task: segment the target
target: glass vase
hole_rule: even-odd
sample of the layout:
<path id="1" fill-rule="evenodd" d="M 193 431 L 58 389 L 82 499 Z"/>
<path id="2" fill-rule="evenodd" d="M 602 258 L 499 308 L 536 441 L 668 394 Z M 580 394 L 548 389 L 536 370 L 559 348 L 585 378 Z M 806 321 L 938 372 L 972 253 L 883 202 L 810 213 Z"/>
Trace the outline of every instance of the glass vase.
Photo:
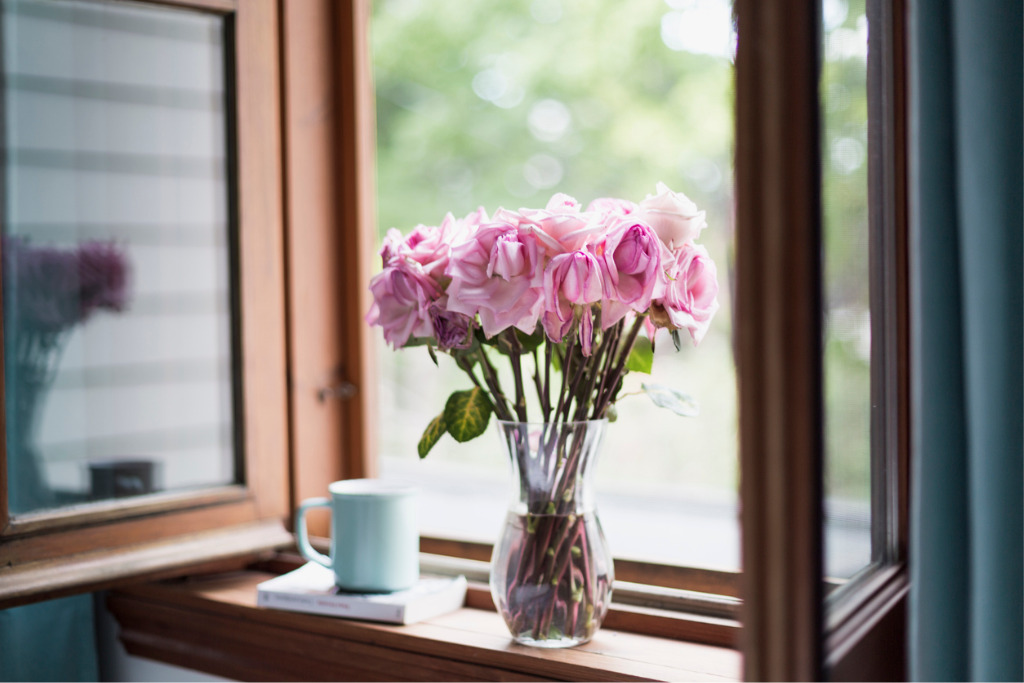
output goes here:
<path id="1" fill-rule="evenodd" d="M 592 476 L 607 423 L 606 419 L 592 421 L 542 424 L 498 421 L 498 427 L 511 464 L 512 493 L 505 525 L 493 552 L 490 586 L 496 606 L 516 642 L 537 647 L 569 647 L 589 641 L 598 629 L 609 607 L 614 575 L 612 559 L 595 509 Z"/>

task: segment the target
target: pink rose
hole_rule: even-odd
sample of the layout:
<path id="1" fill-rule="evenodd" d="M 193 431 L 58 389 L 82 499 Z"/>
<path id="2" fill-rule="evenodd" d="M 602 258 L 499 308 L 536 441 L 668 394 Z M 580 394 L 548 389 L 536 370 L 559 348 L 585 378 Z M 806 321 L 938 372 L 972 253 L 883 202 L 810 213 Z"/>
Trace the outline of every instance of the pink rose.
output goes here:
<path id="1" fill-rule="evenodd" d="M 543 273 L 539 246 L 528 232 L 509 222 L 497 222 L 482 226 L 467 240 L 453 248 L 446 274 L 450 276 L 448 310 L 472 317 L 479 314 L 482 328 L 487 338 L 513 326 L 530 335 L 535 330 L 542 306 L 541 291 Z"/>
<path id="2" fill-rule="evenodd" d="M 567 195 L 559 193 L 553 196 L 544 210 L 520 209 L 521 224 L 531 226 L 548 253 L 552 255 L 581 249 L 588 243 L 593 240 L 603 227 L 593 214 L 581 213 L 578 202 Z"/>
<path id="3" fill-rule="evenodd" d="M 543 289 L 544 293 L 544 308 L 543 325 L 548 337 L 558 343 L 571 328 L 574 318 L 574 306 L 584 306 L 581 321 L 581 340 L 584 345 L 584 354 L 589 355 L 592 325 L 592 316 L 590 305 L 601 300 L 604 290 L 600 264 L 593 254 L 583 250 L 554 256 L 544 271 Z"/>
<path id="4" fill-rule="evenodd" d="M 381 254 L 385 267 L 395 258 L 408 258 L 422 265 L 426 273 L 437 280 L 443 276 L 446 270 L 452 245 L 465 240 L 487 217 L 484 209 L 480 208 L 463 219 L 456 219 L 450 212 L 446 215 L 440 226 L 417 225 L 405 238 L 394 228 L 388 231 L 382 246 Z"/>
<path id="5" fill-rule="evenodd" d="M 718 288 L 716 267 L 703 246 L 688 244 L 678 250 L 673 261 L 666 266 L 667 287 L 663 297 L 653 302 L 651 318 L 656 326 L 688 330 L 695 345 L 703 338 L 719 305 L 717 298 Z"/>
<path id="6" fill-rule="evenodd" d="M 657 187 L 658 195 L 650 195 L 639 204 L 639 210 L 636 217 L 648 223 L 661 240 L 669 249 L 674 251 L 695 240 L 706 225 L 705 212 L 698 210 L 696 204 L 681 193 L 675 193 L 662 183 L 658 182 Z"/>
<path id="7" fill-rule="evenodd" d="M 638 205 L 631 201 L 617 198 L 599 198 L 592 201 L 587 208 L 587 212 L 601 216 L 607 216 L 616 217 L 629 215 L 639 210 Z"/>
<path id="8" fill-rule="evenodd" d="M 659 239 L 647 224 L 627 218 L 619 219 L 605 239 L 596 245 L 595 251 L 602 269 L 604 285 L 604 296 L 601 306 L 601 326 L 605 330 L 620 320 L 631 310 L 642 314 L 649 308 L 652 298 L 661 294 L 665 287 L 662 260 L 663 247 Z"/>
<path id="9" fill-rule="evenodd" d="M 440 227 L 432 226 L 418 225 L 411 231 L 397 251 L 397 256 L 410 259 L 422 265 L 425 272 L 432 277 L 436 277 L 444 273 L 447 264 L 450 251 L 450 244 L 445 241 Z M 450 213 L 444 221 L 454 221 Z"/>
<path id="10" fill-rule="evenodd" d="M 410 337 L 431 337 L 434 332 L 429 307 L 442 293 L 436 282 L 426 273 L 422 265 L 410 259 L 394 258 L 383 271 L 371 279 L 370 287 L 374 300 L 366 317 L 367 324 L 381 326 L 385 340 L 396 349 L 407 343 Z"/>
<path id="11" fill-rule="evenodd" d="M 383 239 L 381 248 L 379 252 L 382 262 L 385 267 L 389 265 L 392 260 L 399 257 L 400 253 L 404 248 L 405 237 L 395 228 L 390 228 Z"/>

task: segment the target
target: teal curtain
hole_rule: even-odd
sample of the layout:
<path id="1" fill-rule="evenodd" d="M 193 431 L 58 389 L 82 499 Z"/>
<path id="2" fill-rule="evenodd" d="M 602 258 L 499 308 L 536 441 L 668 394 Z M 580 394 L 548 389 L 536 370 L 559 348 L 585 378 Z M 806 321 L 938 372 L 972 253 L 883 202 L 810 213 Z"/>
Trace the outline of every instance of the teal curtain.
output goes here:
<path id="1" fill-rule="evenodd" d="M 95 633 L 93 595 L 85 594 L 0 611 L 0 681 L 95 681 L 99 679 L 99 671 Z"/>
<path id="2" fill-rule="evenodd" d="M 1020 0 L 920 0 L 912 2 L 910 16 L 910 197 L 912 269 L 912 443 L 910 667 L 913 680 L 1024 680 L 1024 523 L 1024 469 L 1024 402 L 1022 398 L 1022 302 L 1024 155 L 1022 13 Z"/>

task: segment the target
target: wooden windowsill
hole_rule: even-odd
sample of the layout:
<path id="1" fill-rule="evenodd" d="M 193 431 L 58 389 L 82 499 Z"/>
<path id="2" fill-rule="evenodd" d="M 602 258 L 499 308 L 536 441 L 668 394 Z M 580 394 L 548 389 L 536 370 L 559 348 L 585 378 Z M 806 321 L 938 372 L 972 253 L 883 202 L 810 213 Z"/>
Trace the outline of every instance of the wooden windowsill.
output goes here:
<path id="1" fill-rule="evenodd" d="M 109 594 L 109 608 L 121 625 L 121 638 L 129 653 L 225 677 L 246 680 L 646 680 L 672 681 L 699 680 L 735 681 L 741 678 L 741 654 L 733 649 L 603 629 L 586 645 L 566 650 L 542 650 L 513 644 L 500 617 L 492 611 L 467 607 L 447 615 L 409 626 L 395 626 L 272 610 L 256 607 L 256 585 L 274 574 L 250 569 L 231 573 L 122 588 Z"/>

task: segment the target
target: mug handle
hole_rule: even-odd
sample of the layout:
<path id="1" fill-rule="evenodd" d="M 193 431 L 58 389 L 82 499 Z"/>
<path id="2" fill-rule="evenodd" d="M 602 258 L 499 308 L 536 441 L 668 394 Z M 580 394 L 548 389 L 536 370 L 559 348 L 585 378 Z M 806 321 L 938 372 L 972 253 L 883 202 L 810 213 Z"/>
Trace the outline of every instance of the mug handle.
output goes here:
<path id="1" fill-rule="evenodd" d="M 299 552 L 306 560 L 315 562 L 329 569 L 333 569 L 333 563 L 331 558 L 322 554 L 313 548 L 309 541 L 306 524 L 306 514 L 308 510 L 318 507 L 331 507 L 331 500 L 327 498 L 312 498 L 301 503 L 296 516 L 296 534 Z"/>

